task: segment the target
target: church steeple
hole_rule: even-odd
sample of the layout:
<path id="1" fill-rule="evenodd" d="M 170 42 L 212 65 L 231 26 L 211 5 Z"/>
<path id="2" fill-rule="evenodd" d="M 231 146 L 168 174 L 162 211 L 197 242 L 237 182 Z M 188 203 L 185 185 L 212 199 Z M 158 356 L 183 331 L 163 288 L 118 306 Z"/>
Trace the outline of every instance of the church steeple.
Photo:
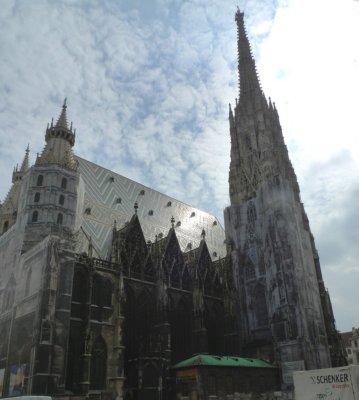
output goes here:
<path id="1" fill-rule="evenodd" d="M 238 33 L 238 69 L 240 94 L 233 113 L 230 108 L 229 118 L 231 141 L 231 159 L 229 179 L 231 204 L 240 204 L 256 196 L 256 192 L 264 181 L 279 175 L 291 182 L 299 199 L 299 190 L 295 174 L 288 156 L 288 152 L 284 141 L 277 111 L 272 101 L 267 101 L 261 88 L 249 42 L 244 25 L 244 14 L 238 9 L 235 17 Z"/>
<path id="2" fill-rule="evenodd" d="M 254 59 L 252 54 L 251 47 L 246 32 L 244 24 L 244 15 L 238 8 L 235 17 L 237 24 L 238 64 L 239 84 L 240 92 L 239 101 L 240 101 L 247 97 L 256 95 L 263 96 L 262 90 L 260 84 L 257 73 Z"/>
<path id="3" fill-rule="evenodd" d="M 45 147 L 42 152 L 41 156 L 38 157 L 36 161 L 36 165 L 41 165 L 56 164 L 71 170 L 77 170 L 77 164 L 72 149 L 75 142 L 75 131 L 72 127 L 72 122 L 70 128 L 68 127 L 67 116 L 67 102 L 65 97 L 61 112 L 55 126 L 52 124 L 47 126 L 45 139 L 46 143 Z"/>

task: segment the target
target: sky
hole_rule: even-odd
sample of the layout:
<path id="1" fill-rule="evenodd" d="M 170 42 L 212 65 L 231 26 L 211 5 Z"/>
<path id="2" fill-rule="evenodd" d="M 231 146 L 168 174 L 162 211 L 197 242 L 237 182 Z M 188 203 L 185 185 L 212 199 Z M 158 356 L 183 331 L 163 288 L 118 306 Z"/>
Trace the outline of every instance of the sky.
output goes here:
<path id="1" fill-rule="evenodd" d="M 353 0 L 82 0 L 0 0 L 0 199 L 4 200 L 10 187 L 13 168 L 21 163 L 29 143 L 31 163 L 43 148 L 46 124 L 58 118 L 65 96 L 68 104 L 68 117 L 76 129 L 75 154 L 213 214 L 223 221 L 223 209 L 229 204 L 228 179 L 230 148 L 228 121 L 228 103 L 234 103 L 238 96 L 235 10 L 238 5 L 245 14 L 245 21 L 264 94 L 276 103 L 286 143 L 300 184 L 302 200 L 307 212 L 320 256 L 324 280 L 331 296 L 338 329 L 346 332 L 353 326 L 359 327 L 359 201 L 359 100 L 359 0 Z"/>

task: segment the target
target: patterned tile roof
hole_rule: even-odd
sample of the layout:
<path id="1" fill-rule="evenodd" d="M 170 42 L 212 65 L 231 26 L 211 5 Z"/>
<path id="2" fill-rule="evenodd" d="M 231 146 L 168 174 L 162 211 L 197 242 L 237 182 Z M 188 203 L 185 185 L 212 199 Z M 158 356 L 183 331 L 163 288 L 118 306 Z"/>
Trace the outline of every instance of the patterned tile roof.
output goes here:
<path id="1" fill-rule="evenodd" d="M 83 217 L 83 232 L 87 238 L 91 237 L 95 252 L 102 258 L 107 258 L 111 247 L 112 229 L 116 220 L 117 230 L 125 225 L 131 218 L 134 213 L 134 202 L 139 203 L 137 212 L 146 241 L 154 241 L 156 234 L 159 239 L 166 236 L 171 227 L 171 216 L 175 218 L 175 229 L 182 251 L 198 247 L 202 238 L 201 235 L 203 228 L 206 233 L 206 241 L 212 258 L 224 257 L 226 254 L 224 229 L 216 217 L 143 185 L 84 159 L 76 157 L 79 163 L 79 170 L 85 185 Z"/>

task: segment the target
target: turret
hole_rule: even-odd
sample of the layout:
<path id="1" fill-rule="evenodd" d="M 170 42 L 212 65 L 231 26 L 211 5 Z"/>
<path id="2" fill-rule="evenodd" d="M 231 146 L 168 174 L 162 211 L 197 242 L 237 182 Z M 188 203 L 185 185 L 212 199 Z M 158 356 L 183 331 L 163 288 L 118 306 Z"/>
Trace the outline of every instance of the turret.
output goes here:
<path id="1" fill-rule="evenodd" d="M 52 121 L 50 125 L 47 126 L 45 139 L 46 143 L 41 155 L 36 159 L 36 165 L 43 165 L 56 164 L 67 169 L 76 171 L 77 167 L 77 163 L 74 157 L 72 149 L 75 142 L 75 129 L 73 131 L 72 122 L 70 128 L 68 127 L 67 116 L 67 106 L 65 98 L 60 115 L 54 127 Z"/>
<path id="2" fill-rule="evenodd" d="M 77 195 L 79 182 L 78 165 L 72 150 L 75 142 L 75 132 L 71 126 L 69 127 L 67 121 L 67 105 L 65 99 L 58 119 L 55 125 L 51 122 L 47 127 L 45 138 L 46 143 L 41 155 L 37 157 L 35 164 L 32 168 L 26 200 L 27 224 L 24 251 L 46 236 L 52 233 L 59 234 L 64 237 L 68 237 L 75 230 L 77 209 Z"/>
<path id="3" fill-rule="evenodd" d="M 22 164 L 19 170 L 18 165 L 15 167 L 12 176 L 12 186 L 9 191 L 1 208 L 0 209 L 0 235 L 4 233 L 16 222 L 19 203 L 20 195 L 23 179 L 25 174 L 29 168 L 29 146 L 27 146 Z"/>

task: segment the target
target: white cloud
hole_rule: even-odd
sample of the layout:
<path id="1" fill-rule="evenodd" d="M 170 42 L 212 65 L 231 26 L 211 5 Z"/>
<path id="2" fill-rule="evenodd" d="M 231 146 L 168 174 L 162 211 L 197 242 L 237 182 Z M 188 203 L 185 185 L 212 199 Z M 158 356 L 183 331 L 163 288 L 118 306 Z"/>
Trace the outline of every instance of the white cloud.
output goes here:
<path id="1" fill-rule="evenodd" d="M 3 0 L 0 18 L 0 50 L 2 58 L 0 73 L 0 198 L 4 198 L 9 187 L 13 166 L 21 162 L 28 142 L 33 150 L 32 161 L 43 146 L 45 129 L 52 116 L 57 117 L 64 97 L 68 97 L 68 114 L 77 129 L 76 152 L 83 157 L 222 217 L 222 210 L 228 203 L 228 178 L 229 156 L 228 105 L 237 95 L 235 3 L 231 0 L 194 0 L 190 2 L 164 0 L 119 2 L 92 0 L 87 2 L 36 0 L 27 3 Z M 359 88 L 358 11 L 359 3 L 351 0 L 318 0 L 248 1 L 241 4 L 246 14 L 247 31 L 251 41 L 264 91 L 276 101 L 285 137 L 302 189 L 302 194 L 322 258 L 323 272 L 340 315 L 340 304 L 358 303 L 357 291 L 342 289 L 338 286 L 353 288 L 349 275 L 357 273 L 354 238 L 343 234 L 354 227 L 346 223 L 349 214 L 353 221 L 358 221 L 358 215 L 351 203 L 359 167 L 358 124 L 356 117 Z M 340 320 L 339 328 L 348 329 L 359 322 L 353 313 Z M 349 271 L 337 278 L 338 270 Z M 333 227 L 331 235 L 327 234 L 329 227 Z"/>

